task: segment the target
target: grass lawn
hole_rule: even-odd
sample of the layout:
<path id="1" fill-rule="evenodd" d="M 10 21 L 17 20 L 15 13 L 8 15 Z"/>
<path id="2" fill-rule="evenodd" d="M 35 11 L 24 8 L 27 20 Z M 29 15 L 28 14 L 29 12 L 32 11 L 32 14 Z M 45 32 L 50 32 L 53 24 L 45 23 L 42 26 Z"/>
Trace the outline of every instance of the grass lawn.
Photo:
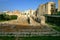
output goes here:
<path id="1" fill-rule="evenodd" d="M 60 40 L 60 37 L 54 36 L 39 36 L 37 37 L 26 37 L 22 39 L 24 40 Z"/>
<path id="2" fill-rule="evenodd" d="M 56 30 L 60 32 L 60 26 L 58 26 L 54 24 L 47 23 L 49 26 Z"/>
<path id="3" fill-rule="evenodd" d="M 37 36 L 33 37 L 19 37 L 18 40 L 60 40 L 60 37 L 58 36 Z M 15 40 L 16 38 L 17 37 L 5 36 L 0 36 L 0 40 Z"/>
<path id="4" fill-rule="evenodd" d="M 0 40 L 15 40 L 15 37 L 11 36 L 0 36 Z"/>

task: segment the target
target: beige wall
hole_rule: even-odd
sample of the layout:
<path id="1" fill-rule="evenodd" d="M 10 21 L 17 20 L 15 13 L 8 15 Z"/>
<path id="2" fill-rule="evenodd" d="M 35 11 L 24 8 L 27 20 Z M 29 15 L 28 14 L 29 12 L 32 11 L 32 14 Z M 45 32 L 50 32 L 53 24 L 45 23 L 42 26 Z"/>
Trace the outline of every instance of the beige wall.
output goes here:
<path id="1" fill-rule="evenodd" d="M 45 16 L 41 16 L 40 18 L 41 20 L 41 24 L 45 24 Z"/>
<path id="2" fill-rule="evenodd" d="M 60 11 L 60 0 L 58 0 L 58 11 Z"/>
<path id="3" fill-rule="evenodd" d="M 43 3 L 41 6 L 40 4 L 36 11 L 38 19 L 39 18 L 41 17 L 39 16 L 42 16 L 44 12 L 44 7 L 45 5 Z"/>
<path id="4" fill-rule="evenodd" d="M 54 2 L 50 2 L 46 4 L 46 13 L 48 14 L 52 14 L 55 13 L 55 3 Z M 54 10 L 53 13 L 51 13 L 51 10 Z M 51 6 L 52 5 L 54 6 Z M 52 8 L 54 9 L 51 9 Z"/>

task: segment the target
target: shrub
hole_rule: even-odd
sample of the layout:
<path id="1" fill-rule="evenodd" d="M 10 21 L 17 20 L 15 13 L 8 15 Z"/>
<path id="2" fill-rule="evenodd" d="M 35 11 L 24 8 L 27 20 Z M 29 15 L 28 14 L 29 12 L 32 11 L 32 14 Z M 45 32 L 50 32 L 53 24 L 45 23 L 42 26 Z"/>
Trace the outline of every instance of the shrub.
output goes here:
<path id="1" fill-rule="evenodd" d="M 59 15 L 60 15 L 60 11 L 56 13 L 58 14 Z"/>
<path id="2" fill-rule="evenodd" d="M 1 13 L 3 14 L 0 14 L 0 21 L 5 21 L 10 20 L 17 19 L 18 16 L 16 15 L 9 15 L 5 13 Z"/>
<path id="3" fill-rule="evenodd" d="M 11 19 L 17 19 L 17 15 L 11 15 L 11 17 L 10 15 Z"/>

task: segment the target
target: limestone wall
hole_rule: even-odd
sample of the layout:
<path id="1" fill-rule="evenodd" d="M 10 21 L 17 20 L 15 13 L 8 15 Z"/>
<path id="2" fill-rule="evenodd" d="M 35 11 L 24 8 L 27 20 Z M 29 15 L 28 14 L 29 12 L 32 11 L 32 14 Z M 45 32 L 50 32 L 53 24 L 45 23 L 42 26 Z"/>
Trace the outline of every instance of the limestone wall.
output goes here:
<path id="1" fill-rule="evenodd" d="M 41 21 L 41 24 L 45 24 L 45 17 L 43 16 L 40 17 Z"/>

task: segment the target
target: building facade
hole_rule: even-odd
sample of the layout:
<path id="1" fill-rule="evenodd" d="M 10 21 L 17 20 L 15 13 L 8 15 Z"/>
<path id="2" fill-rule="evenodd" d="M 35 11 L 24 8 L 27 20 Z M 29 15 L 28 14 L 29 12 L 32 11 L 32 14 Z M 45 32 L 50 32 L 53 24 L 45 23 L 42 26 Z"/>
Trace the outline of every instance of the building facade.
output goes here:
<path id="1" fill-rule="evenodd" d="M 55 14 L 56 7 L 54 2 L 50 2 L 40 5 L 39 6 L 36 11 L 35 14 L 39 21 L 40 18 L 40 21 L 42 24 L 45 23 L 45 19 L 44 15 L 46 14 L 50 15 Z"/>
<path id="2" fill-rule="evenodd" d="M 49 2 L 45 4 L 46 6 L 46 11 L 45 9 L 46 13 L 47 14 L 55 14 L 56 6 L 54 5 L 57 5 L 53 2 Z"/>
<path id="3" fill-rule="evenodd" d="M 60 0 L 58 0 L 58 11 L 60 11 Z"/>
<path id="4" fill-rule="evenodd" d="M 34 10 L 30 9 L 23 12 L 25 15 L 34 15 L 32 14 L 36 11 Z"/>
<path id="5" fill-rule="evenodd" d="M 40 15 L 41 16 L 45 14 L 50 14 L 50 15 L 55 13 L 55 11 L 56 7 L 54 2 L 50 2 L 43 4 L 38 7 L 36 11 L 37 15 Z"/>
<path id="6" fill-rule="evenodd" d="M 17 15 L 19 18 L 21 14 L 21 12 L 17 10 L 13 10 L 15 11 L 6 11 L 5 13 L 9 15 Z"/>

